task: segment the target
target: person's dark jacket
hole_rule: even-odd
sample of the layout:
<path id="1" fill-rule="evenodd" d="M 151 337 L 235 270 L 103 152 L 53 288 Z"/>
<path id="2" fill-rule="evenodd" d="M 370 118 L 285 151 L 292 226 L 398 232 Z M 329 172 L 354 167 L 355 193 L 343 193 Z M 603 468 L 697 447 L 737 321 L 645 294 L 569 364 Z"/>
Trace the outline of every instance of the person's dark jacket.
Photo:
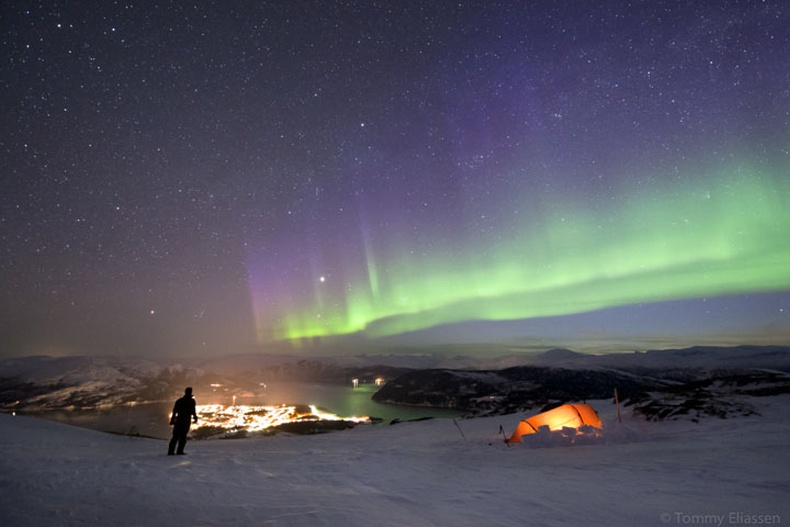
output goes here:
<path id="1" fill-rule="evenodd" d="M 174 405 L 171 417 L 171 424 L 189 425 L 191 420 L 197 423 L 196 404 L 191 395 L 185 395 L 177 400 Z"/>

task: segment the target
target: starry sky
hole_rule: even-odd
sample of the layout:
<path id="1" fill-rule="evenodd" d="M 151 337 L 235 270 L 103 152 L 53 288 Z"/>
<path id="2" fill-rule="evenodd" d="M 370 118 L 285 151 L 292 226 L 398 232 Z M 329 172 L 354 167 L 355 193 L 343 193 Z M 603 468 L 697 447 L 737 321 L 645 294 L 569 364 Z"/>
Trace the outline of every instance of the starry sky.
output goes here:
<path id="1" fill-rule="evenodd" d="M 2 116 L 0 120 L 0 355 L 65 354 L 171 357 L 294 350 L 304 353 L 411 349 L 483 343 L 527 350 L 558 345 L 585 352 L 697 344 L 790 343 L 790 4 L 781 0 L 526 2 L 325 1 L 75 2 L 5 1 L 0 8 Z"/>

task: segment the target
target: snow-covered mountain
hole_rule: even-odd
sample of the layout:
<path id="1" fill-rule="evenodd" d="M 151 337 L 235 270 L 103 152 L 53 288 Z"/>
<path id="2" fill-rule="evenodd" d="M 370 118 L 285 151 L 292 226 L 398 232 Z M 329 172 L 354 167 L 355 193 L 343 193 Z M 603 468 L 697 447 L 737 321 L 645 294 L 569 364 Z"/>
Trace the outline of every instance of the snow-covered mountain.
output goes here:
<path id="1" fill-rule="evenodd" d="M 723 417 L 749 414 L 756 411 L 749 403 L 730 404 L 729 395 L 743 395 L 754 397 L 790 393 L 790 349 L 783 347 L 761 347 L 746 346 L 737 348 L 693 348 L 642 353 L 595 356 L 580 354 L 569 350 L 557 349 L 529 358 L 528 364 L 496 370 L 461 370 L 439 369 L 410 371 L 388 383 L 374 395 L 374 400 L 388 403 L 451 407 L 477 415 L 509 413 L 537 409 L 558 403 L 596 399 L 613 398 L 616 390 L 621 401 L 651 419 L 687 417 L 693 419 L 708 415 Z"/>
<path id="2" fill-rule="evenodd" d="M 222 385 L 228 394 L 253 394 L 268 382 L 295 381 L 349 385 L 354 378 L 366 381 L 380 377 L 388 381 L 375 398 L 382 402 L 454 408 L 476 414 L 512 412 L 535 408 L 553 402 L 612 397 L 616 387 L 624 403 L 637 405 L 653 417 L 667 414 L 663 406 L 655 402 L 668 396 L 680 404 L 715 414 L 720 410 L 700 402 L 748 391 L 750 395 L 786 393 L 789 389 L 790 347 L 762 347 L 744 346 L 733 348 L 695 348 L 593 356 L 557 349 L 540 354 L 508 355 L 494 358 L 441 354 L 413 355 L 314 357 L 278 355 L 249 355 L 166 363 L 143 360 L 95 357 L 24 357 L 0 362 L 0 410 L 37 411 L 66 408 L 99 409 L 120 404 L 172 400 L 187 385 L 199 386 Z M 693 398 L 698 403 L 686 403 Z"/>
<path id="3" fill-rule="evenodd" d="M 790 346 L 754 346 L 744 345 L 732 347 L 716 347 L 698 346 L 681 349 L 650 350 L 645 352 L 624 353 L 597 355 L 576 353 L 569 350 L 551 350 L 533 357 L 531 364 L 549 366 L 578 367 L 606 367 L 630 370 L 639 369 L 666 369 L 689 368 L 722 369 L 769 369 L 790 372 Z"/>

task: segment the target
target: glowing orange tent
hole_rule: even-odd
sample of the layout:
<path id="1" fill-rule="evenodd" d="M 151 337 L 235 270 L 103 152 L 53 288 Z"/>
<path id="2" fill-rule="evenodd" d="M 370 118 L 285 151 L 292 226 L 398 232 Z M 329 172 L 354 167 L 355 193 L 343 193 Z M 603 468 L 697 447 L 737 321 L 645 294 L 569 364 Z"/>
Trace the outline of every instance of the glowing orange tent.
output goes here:
<path id="1" fill-rule="evenodd" d="M 602 430 L 601 421 L 596 411 L 590 406 L 586 404 L 566 404 L 521 421 L 510 438 L 505 441 L 509 443 L 521 443 L 521 435 L 537 433 L 540 427 L 547 426 L 551 432 L 561 430 L 565 427 L 576 428 L 586 425 Z"/>

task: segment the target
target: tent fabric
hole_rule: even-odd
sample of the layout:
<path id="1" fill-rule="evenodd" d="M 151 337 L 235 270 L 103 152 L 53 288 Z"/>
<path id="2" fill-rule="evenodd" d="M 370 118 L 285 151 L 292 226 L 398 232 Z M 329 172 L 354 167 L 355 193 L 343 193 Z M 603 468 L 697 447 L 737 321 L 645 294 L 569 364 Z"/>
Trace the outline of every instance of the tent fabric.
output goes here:
<path id="1" fill-rule="evenodd" d="M 565 427 L 576 428 L 586 425 L 602 430 L 602 423 L 596 411 L 590 406 L 586 404 L 566 404 L 521 421 L 506 443 L 521 443 L 521 435 L 537 433 L 541 426 L 547 426 L 551 432 L 561 430 Z"/>

